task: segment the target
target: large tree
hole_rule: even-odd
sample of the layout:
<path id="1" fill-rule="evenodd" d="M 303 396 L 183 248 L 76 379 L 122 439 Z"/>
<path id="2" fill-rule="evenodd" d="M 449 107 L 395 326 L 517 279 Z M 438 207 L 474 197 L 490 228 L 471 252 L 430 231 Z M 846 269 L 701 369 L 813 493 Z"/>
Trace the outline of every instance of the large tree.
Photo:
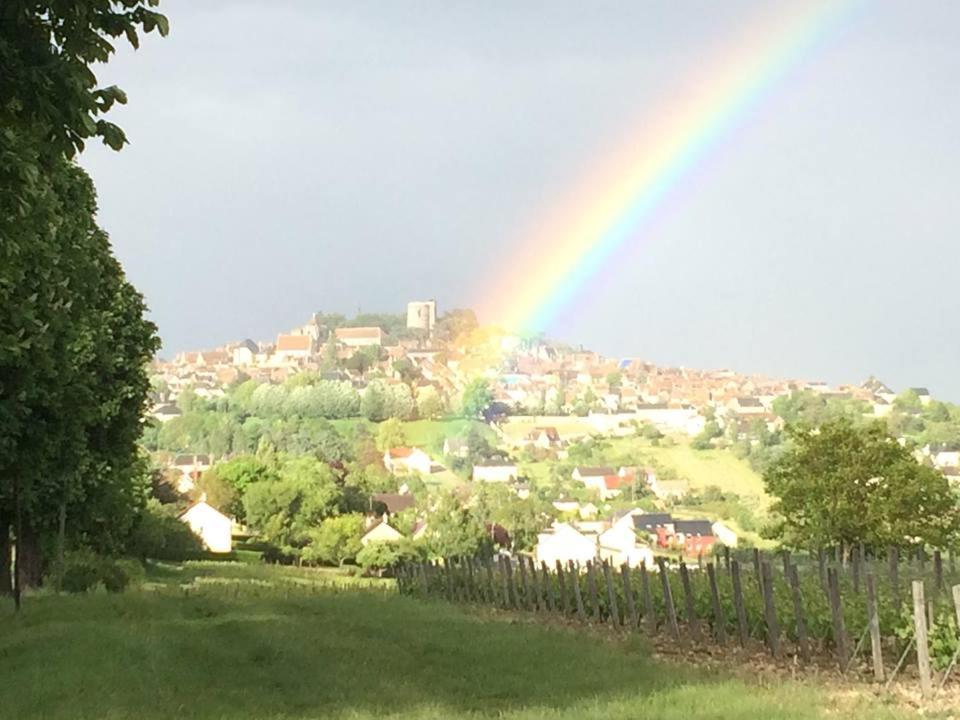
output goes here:
<path id="1" fill-rule="evenodd" d="M 67 3 L 6 0 L 0 4 L 0 365 L 0 593 L 7 590 L 11 526 L 18 546 L 17 599 L 20 581 L 36 585 L 43 569 L 39 550 L 44 536 L 68 534 L 98 548 L 117 549 L 132 520 L 131 510 L 143 501 L 142 468 L 135 446 L 148 387 L 143 363 L 156 351 L 155 329 L 143 319 L 144 305 L 112 255 L 107 237 L 95 224 L 95 194 L 89 178 L 70 160 L 89 137 L 101 137 L 110 147 L 120 148 L 126 140 L 120 129 L 102 117 L 117 102 L 126 102 L 123 92 L 115 87 L 100 88 L 89 65 L 108 60 L 114 49 L 111 39 L 122 36 L 137 46 L 140 32 L 166 31 L 166 20 L 148 7 L 156 2 L 83 0 Z"/>
<path id="2" fill-rule="evenodd" d="M 788 427 L 789 448 L 763 474 L 767 490 L 776 499 L 772 507 L 778 518 L 773 534 L 788 545 L 802 547 L 850 546 L 861 542 L 872 545 L 924 543 L 939 547 L 951 544 L 960 528 L 957 498 L 945 477 L 934 469 L 920 465 L 909 450 L 892 437 L 880 422 L 857 427 L 851 420 L 840 418 L 815 427 Z"/>

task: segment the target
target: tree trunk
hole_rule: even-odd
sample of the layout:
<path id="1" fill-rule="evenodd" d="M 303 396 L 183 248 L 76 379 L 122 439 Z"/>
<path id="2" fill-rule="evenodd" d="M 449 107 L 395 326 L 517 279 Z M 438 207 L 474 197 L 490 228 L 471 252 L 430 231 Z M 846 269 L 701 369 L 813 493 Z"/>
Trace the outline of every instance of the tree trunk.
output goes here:
<path id="1" fill-rule="evenodd" d="M 23 538 L 17 538 L 17 563 L 21 586 L 23 589 L 38 588 L 42 585 L 43 573 L 42 550 L 39 534 L 32 529 L 25 526 L 23 530 Z"/>
<path id="2" fill-rule="evenodd" d="M 11 554 L 12 546 L 10 539 L 10 523 L 8 518 L 2 517 L 0 520 L 0 596 L 11 596 L 13 592 L 12 577 L 12 558 Z"/>

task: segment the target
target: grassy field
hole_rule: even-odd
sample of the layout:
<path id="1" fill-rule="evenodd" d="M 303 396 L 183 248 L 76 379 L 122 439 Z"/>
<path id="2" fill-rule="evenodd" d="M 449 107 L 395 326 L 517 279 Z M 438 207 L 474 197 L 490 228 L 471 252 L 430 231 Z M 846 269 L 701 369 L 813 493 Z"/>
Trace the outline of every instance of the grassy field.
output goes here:
<path id="1" fill-rule="evenodd" d="M 824 717 L 895 718 L 894 710 L 846 696 L 838 709 L 838 695 L 789 682 L 769 681 L 765 685 L 655 660 L 640 642 L 487 614 L 465 612 L 451 605 L 398 596 L 385 584 L 335 578 L 328 573 L 260 567 L 191 564 L 186 567 L 163 566 L 151 573 L 151 584 L 120 596 L 30 596 L 19 618 L 5 607 L 0 616 L 0 716 L 21 720 L 219 718 L 238 720 L 328 718 L 420 720 L 460 717 L 513 719 L 654 718 L 658 720 L 712 718 L 802 719 Z"/>
<path id="2" fill-rule="evenodd" d="M 458 418 L 447 419 L 403 421 L 403 429 L 407 445 L 419 447 L 438 458 L 445 439 L 449 437 L 463 437 L 473 428 L 493 441 L 497 438 L 492 430 L 485 424 L 477 420 Z M 350 418 L 331 421 L 337 430 L 343 432 L 352 432 L 358 425 L 368 427 L 372 433 L 376 433 L 377 424 L 362 418 Z"/>

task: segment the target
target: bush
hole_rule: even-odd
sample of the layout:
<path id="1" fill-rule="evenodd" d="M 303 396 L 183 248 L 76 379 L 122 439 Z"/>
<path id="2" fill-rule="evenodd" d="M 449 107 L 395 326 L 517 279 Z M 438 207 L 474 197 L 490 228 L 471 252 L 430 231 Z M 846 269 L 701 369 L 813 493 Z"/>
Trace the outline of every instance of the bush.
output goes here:
<path id="1" fill-rule="evenodd" d="M 136 560 L 118 560 L 100 557 L 88 550 L 81 550 L 70 553 L 65 557 L 62 581 L 62 589 L 69 593 L 83 593 L 95 588 L 98 584 L 102 584 L 107 591 L 113 593 L 123 592 L 128 586 L 140 584 L 146 576 L 143 566 Z"/>
<path id="2" fill-rule="evenodd" d="M 100 567 L 100 559 L 90 551 L 79 551 L 65 555 L 61 586 L 63 590 L 69 593 L 81 593 L 89 591 L 97 585 L 101 578 Z"/>
<path id="3" fill-rule="evenodd" d="M 201 542 L 185 523 L 176 518 L 166 507 L 155 501 L 150 501 L 142 513 L 127 544 L 129 552 L 142 560 L 151 559 L 164 560 L 177 562 L 201 557 L 205 552 Z"/>

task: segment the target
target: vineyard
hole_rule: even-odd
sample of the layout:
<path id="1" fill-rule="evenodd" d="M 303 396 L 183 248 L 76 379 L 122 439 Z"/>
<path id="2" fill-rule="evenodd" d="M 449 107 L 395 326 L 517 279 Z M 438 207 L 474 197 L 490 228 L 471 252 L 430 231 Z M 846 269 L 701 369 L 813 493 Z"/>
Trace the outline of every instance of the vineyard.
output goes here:
<path id="1" fill-rule="evenodd" d="M 549 566 L 523 556 L 484 561 L 467 558 L 404 565 L 396 572 L 401 593 L 563 617 L 575 622 L 609 625 L 614 630 L 660 636 L 684 648 L 764 649 L 772 658 L 821 667 L 830 665 L 853 677 L 864 675 L 889 684 L 896 676 L 917 675 L 925 695 L 946 684 L 960 651 L 957 629 L 960 610 L 960 585 L 951 591 L 950 584 L 958 579 L 952 556 L 946 569 L 938 551 L 929 562 L 922 553 L 903 563 L 898 550 L 890 549 L 882 557 L 854 554 L 851 562 L 837 562 L 825 554 L 794 556 L 786 552 L 770 558 L 757 551 L 735 557 L 728 552 L 715 562 L 670 566 L 661 558 L 653 568 L 614 567 L 606 561 Z"/>

